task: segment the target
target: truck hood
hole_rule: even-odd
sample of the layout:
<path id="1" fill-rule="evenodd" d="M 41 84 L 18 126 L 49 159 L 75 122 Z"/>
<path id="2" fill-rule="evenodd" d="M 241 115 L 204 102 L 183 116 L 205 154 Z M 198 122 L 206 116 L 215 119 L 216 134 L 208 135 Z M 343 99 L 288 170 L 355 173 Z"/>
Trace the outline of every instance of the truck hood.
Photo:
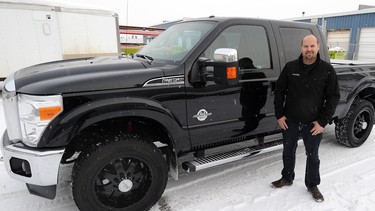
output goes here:
<path id="1" fill-rule="evenodd" d="M 81 59 L 65 60 L 41 64 L 22 69 L 15 73 L 15 83 L 17 92 L 28 94 L 43 95 L 70 93 L 89 91 L 117 89 L 135 87 L 141 86 L 149 79 L 163 76 L 163 71 L 158 68 L 147 68 L 143 63 L 129 58 L 109 57 L 96 57 L 98 58 Z"/>

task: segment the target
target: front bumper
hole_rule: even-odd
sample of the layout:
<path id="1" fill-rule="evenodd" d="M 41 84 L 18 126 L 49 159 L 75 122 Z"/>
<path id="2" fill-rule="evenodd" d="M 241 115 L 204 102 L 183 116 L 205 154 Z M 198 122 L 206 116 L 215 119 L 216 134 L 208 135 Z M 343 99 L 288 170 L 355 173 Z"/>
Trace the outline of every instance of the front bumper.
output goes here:
<path id="1" fill-rule="evenodd" d="M 4 164 L 9 175 L 14 179 L 27 183 L 29 189 L 31 193 L 49 198 L 52 198 L 43 195 L 43 194 L 33 192 L 29 187 L 52 186 L 56 186 L 58 181 L 58 175 L 60 163 L 62 157 L 64 152 L 64 148 L 56 149 L 42 149 L 32 148 L 25 145 L 21 142 L 14 144 L 9 139 L 7 131 L 3 135 L 1 144 Z"/>

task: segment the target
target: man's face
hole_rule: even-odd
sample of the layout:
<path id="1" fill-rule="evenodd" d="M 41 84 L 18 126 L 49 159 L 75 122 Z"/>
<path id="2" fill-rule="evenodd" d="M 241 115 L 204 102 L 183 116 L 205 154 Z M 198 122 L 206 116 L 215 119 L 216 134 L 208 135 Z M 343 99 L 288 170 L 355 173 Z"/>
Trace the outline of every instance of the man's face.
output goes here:
<path id="1" fill-rule="evenodd" d="M 320 48 L 319 43 L 318 45 L 317 40 L 314 36 L 310 35 L 308 36 L 307 36 L 303 39 L 301 47 L 301 51 L 304 61 L 315 61 L 316 58 Z"/>

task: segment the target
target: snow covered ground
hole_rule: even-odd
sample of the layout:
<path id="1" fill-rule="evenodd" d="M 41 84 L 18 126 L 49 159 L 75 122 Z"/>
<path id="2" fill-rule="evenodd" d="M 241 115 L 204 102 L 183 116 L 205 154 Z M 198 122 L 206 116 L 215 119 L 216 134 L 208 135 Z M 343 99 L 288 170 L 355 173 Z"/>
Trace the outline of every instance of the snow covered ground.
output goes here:
<path id="1" fill-rule="evenodd" d="M 270 187 L 270 182 L 280 178 L 280 171 L 282 167 L 281 156 L 282 148 L 278 146 L 274 149 L 238 162 L 224 165 L 200 172 L 187 174 L 183 173 L 178 181 L 170 180 L 166 189 L 160 201 L 150 210 L 155 211 L 238 211 L 261 210 L 286 210 L 290 211 L 311 210 L 317 211 L 321 210 L 346 211 L 366 211 L 375 210 L 375 132 L 373 132 L 366 143 L 360 147 L 351 149 L 338 144 L 335 139 L 333 126 L 328 126 L 325 131 L 323 140 L 320 149 L 322 183 L 319 187 L 326 199 L 323 203 L 314 202 L 311 196 L 306 190 L 304 186 L 305 156 L 302 142 L 297 151 L 296 178 L 292 186 L 275 190 Z M 35 210 L 67 211 L 78 210 L 74 203 L 71 191 L 70 166 L 66 166 L 61 169 L 61 176 L 57 196 L 54 200 L 43 199 L 29 194 L 24 184 L 10 178 L 6 172 L 3 162 L 0 161 L 0 207 L 1 211 L 10 210 L 14 211 Z M 0 104 L 0 130 L 2 135 L 5 128 L 3 110 Z"/>

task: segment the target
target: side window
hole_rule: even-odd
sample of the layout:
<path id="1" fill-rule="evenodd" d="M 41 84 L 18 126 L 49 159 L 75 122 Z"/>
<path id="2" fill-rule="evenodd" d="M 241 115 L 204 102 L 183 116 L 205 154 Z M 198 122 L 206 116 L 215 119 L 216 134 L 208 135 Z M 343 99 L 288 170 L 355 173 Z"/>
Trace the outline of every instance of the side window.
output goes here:
<path id="1" fill-rule="evenodd" d="M 241 25 L 238 25 L 229 27 L 223 31 L 207 49 L 204 53 L 204 57 L 211 59 L 213 59 L 214 51 L 219 48 L 232 48 L 236 49 L 238 53 L 238 57 L 240 64 L 240 68 L 245 69 L 260 69 L 271 68 L 271 62 L 269 46 L 267 36 L 265 29 L 261 26 Z"/>
<path id="2" fill-rule="evenodd" d="M 301 50 L 301 40 L 307 35 L 312 34 L 312 33 L 309 29 L 293 28 L 280 28 L 280 32 L 283 45 L 286 62 L 288 62 L 297 59 L 301 53 L 300 48 Z"/>

